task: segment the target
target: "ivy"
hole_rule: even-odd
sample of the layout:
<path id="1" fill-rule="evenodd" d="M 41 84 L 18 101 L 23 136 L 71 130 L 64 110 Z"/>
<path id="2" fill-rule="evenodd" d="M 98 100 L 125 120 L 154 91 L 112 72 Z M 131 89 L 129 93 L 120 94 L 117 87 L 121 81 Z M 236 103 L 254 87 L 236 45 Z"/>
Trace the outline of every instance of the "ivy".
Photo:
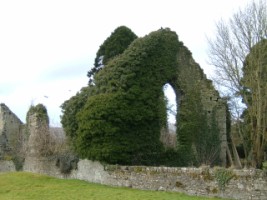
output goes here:
<path id="1" fill-rule="evenodd" d="M 233 172 L 229 170 L 222 168 L 218 169 L 217 169 L 215 173 L 215 177 L 218 184 L 219 188 L 221 191 L 225 191 L 226 186 L 229 182 L 234 176 Z"/>
<path id="2" fill-rule="evenodd" d="M 179 42 L 177 34 L 169 29 L 161 29 L 151 33 L 142 38 L 137 38 L 128 28 L 120 27 L 103 43 L 98 51 L 94 69 L 87 75 L 94 80 L 87 87 L 62 105 L 63 112 L 62 123 L 67 134 L 71 139 L 76 152 L 83 158 L 91 159 L 113 164 L 148 165 L 168 165 L 173 166 L 195 164 L 197 159 L 193 147 L 196 146 L 197 140 L 204 139 L 211 132 L 217 134 L 209 124 L 202 103 L 200 81 L 204 76 L 202 70 L 192 62 L 191 52 Z M 166 149 L 160 141 L 160 131 L 167 124 L 166 105 L 162 88 L 167 83 L 174 85 L 176 92 L 181 93 L 180 109 L 177 117 L 179 148 L 174 150 Z M 98 67 L 99 59 L 102 55 L 104 67 Z"/>
<path id="3" fill-rule="evenodd" d="M 122 53 L 137 37 L 130 29 L 124 26 L 121 26 L 114 30 L 110 37 L 108 37 L 100 47 L 96 55 L 94 66 L 88 73 L 87 76 L 89 77 L 89 81 L 90 85 L 93 81 L 93 78 L 96 73 L 102 69 L 108 62 L 110 60 L 116 56 Z"/>
<path id="4" fill-rule="evenodd" d="M 161 30 L 152 33 L 146 37 L 137 39 L 121 54 L 109 61 L 105 67 L 94 76 L 94 80 L 96 92 L 89 97 L 83 108 L 78 114 L 78 128 L 77 133 L 78 137 L 75 146 L 78 153 L 82 156 L 90 159 L 104 161 L 109 163 L 130 164 L 156 164 L 160 158 L 163 147 L 159 140 L 162 118 L 166 119 L 166 115 L 159 111 L 166 105 L 162 97 L 162 86 L 175 74 L 176 68 L 176 52 L 178 48 L 178 44 L 177 35 L 173 32 L 165 30 Z"/>
<path id="5" fill-rule="evenodd" d="M 72 97 L 68 100 L 64 102 L 61 106 L 63 113 L 63 115 L 61 117 L 61 122 L 64 128 L 64 130 L 66 134 L 72 141 L 76 139 L 77 135 L 78 125 L 77 117 L 77 113 L 83 109 L 86 102 L 91 93 L 94 91 L 94 87 L 93 86 L 89 86 L 81 89 L 76 95 Z"/>

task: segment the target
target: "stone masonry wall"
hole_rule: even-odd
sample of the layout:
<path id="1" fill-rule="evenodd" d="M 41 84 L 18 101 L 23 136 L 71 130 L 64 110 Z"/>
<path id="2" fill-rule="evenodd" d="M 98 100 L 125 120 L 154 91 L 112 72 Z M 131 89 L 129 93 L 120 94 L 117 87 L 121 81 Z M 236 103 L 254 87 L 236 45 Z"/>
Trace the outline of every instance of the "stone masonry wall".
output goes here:
<path id="1" fill-rule="evenodd" d="M 178 192 L 182 192 L 190 195 L 205 196 L 214 196 L 226 198 L 248 200 L 267 200 L 267 171 L 253 169 L 241 170 L 222 169 L 222 173 L 218 173 L 221 168 L 210 168 L 206 167 L 200 168 L 185 168 L 163 167 L 132 166 L 104 165 L 98 162 L 94 162 L 89 160 L 80 160 L 74 170 L 67 174 L 61 173 L 57 158 L 52 156 L 48 157 L 39 152 L 40 147 L 35 140 L 44 134 L 44 130 L 39 128 L 41 125 L 35 115 L 29 117 L 29 122 L 30 126 L 28 130 L 29 131 L 28 148 L 23 168 L 24 171 L 44 174 L 60 178 L 67 178 L 83 180 L 91 182 L 114 186 L 120 186 L 148 190 L 154 190 Z M 5 171 L 14 171 L 14 165 L 9 161 L 0 161 L 0 172 Z M 224 185 L 223 182 L 229 178 L 229 182 Z M 0 124 L 1 131 L 5 125 Z M 45 125 L 45 129 L 49 129 Z M 14 130 L 18 130 L 16 127 Z M 12 113 L 7 114 L 11 115 Z"/>
<path id="2" fill-rule="evenodd" d="M 78 163 L 78 167 L 69 174 L 62 174 L 56 164 L 56 160 L 49 160 L 32 158 L 27 162 L 27 166 L 24 170 L 26 171 L 45 174 L 60 178 L 66 178 L 83 180 L 91 182 L 114 186 L 119 186 L 147 190 L 181 192 L 191 195 L 213 197 L 218 197 L 245 200 L 267 200 L 267 172 L 262 170 L 250 169 L 237 170 L 231 169 L 225 170 L 231 173 L 231 178 L 229 183 L 225 184 L 225 190 L 222 189 L 219 183 L 222 181 L 223 175 L 220 179 L 216 173 L 222 168 L 210 168 L 206 167 L 200 168 L 186 168 L 164 167 L 131 166 L 103 165 L 101 163 L 88 160 L 80 160 Z"/>
<path id="3" fill-rule="evenodd" d="M 130 166 L 118 166 L 110 165 L 104 166 L 99 163 L 86 160 L 81 160 L 78 164 L 78 169 L 72 172 L 70 177 L 88 181 L 98 183 L 116 186 L 121 186 L 147 190 L 156 190 L 178 192 L 182 192 L 190 195 L 205 196 L 215 196 L 225 198 L 248 200 L 250 199 L 267 200 L 267 177 L 266 172 L 259 170 L 252 169 L 248 170 L 231 170 L 232 177 L 228 184 L 225 185 L 225 191 L 222 191 L 219 186 L 219 179 L 216 173 L 219 169 L 201 168 L 182 168 L 160 167 Z"/>
<path id="4" fill-rule="evenodd" d="M 186 88 L 190 90 L 190 88 L 194 90 L 199 90 L 201 97 L 201 102 L 203 109 L 207 114 L 208 119 L 212 121 L 212 112 L 215 112 L 216 120 L 218 124 L 220 141 L 221 141 L 220 154 L 221 166 L 226 166 L 227 162 L 226 157 L 227 142 L 226 123 L 226 102 L 220 96 L 218 92 L 214 87 L 211 80 L 207 79 L 206 75 L 204 73 L 199 64 L 195 62 L 190 51 L 184 46 L 182 46 L 179 51 L 178 58 L 178 62 L 180 68 L 177 75 L 178 76 L 177 83 L 171 84 L 178 88 L 185 89 L 182 93 L 184 92 L 186 96 Z M 180 108 L 182 110 L 183 103 L 182 102 Z M 183 93 L 180 98 L 183 99 Z M 177 102 L 177 105 L 181 103 L 179 102 Z M 197 85 L 197 89 L 195 88 Z"/>
<path id="5" fill-rule="evenodd" d="M 2 102 L 0 105 L 0 159 L 3 159 L 3 157 L 10 154 L 14 148 L 17 148 L 20 142 L 20 138 L 23 128 L 23 124 L 19 118 L 4 104 Z"/>
<path id="6" fill-rule="evenodd" d="M 2 161 L 1 159 L 0 164 L 0 172 L 7 172 L 16 171 L 15 165 L 14 165 L 13 161 Z"/>

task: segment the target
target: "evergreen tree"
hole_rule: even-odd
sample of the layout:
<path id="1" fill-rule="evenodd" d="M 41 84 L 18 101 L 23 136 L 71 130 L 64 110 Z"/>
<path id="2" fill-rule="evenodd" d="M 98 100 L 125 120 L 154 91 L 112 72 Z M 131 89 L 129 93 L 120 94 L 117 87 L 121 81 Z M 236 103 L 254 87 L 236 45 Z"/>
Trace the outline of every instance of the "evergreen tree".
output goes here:
<path id="1" fill-rule="evenodd" d="M 87 75 L 89 78 L 89 84 L 92 84 L 94 75 L 105 66 L 108 62 L 110 60 L 116 56 L 122 53 L 137 37 L 130 29 L 124 26 L 121 26 L 114 30 L 114 31 L 104 42 L 100 47 L 96 55 L 94 66 L 88 73 Z"/>

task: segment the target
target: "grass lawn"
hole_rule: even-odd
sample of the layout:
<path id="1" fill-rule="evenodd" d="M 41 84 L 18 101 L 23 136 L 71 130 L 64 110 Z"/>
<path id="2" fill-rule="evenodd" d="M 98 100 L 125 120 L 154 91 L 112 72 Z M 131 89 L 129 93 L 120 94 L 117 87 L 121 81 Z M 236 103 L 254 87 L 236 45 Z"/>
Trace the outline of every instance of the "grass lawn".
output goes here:
<path id="1" fill-rule="evenodd" d="M 10 173 L 0 173 L 0 200 L 32 200 L 30 199 L 39 200 L 56 200 L 60 199 L 65 200 L 130 200 L 203 200 L 208 198 L 194 197 L 188 196 L 183 194 L 167 192 L 151 191 L 145 191 L 126 188 L 122 188 L 112 187 L 89 183 L 84 181 L 76 180 L 64 180 L 46 176 L 37 174 L 22 172 L 14 172 Z M 214 200 L 218 198 L 211 198 L 208 200 Z"/>

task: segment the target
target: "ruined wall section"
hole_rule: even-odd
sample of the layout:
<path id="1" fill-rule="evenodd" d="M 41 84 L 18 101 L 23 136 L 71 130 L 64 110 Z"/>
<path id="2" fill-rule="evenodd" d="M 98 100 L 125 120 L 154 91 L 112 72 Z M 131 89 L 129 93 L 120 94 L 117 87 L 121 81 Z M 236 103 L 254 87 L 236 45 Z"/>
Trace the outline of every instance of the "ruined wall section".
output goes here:
<path id="1" fill-rule="evenodd" d="M 211 81 L 207 79 L 202 79 L 202 92 L 201 90 L 202 96 L 202 103 L 206 112 L 207 112 L 208 117 L 212 117 L 213 112 L 215 112 L 216 119 L 218 127 L 220 131 L 220 135 L 219 135 L 221 143 L 220 149 L 221 148 L 220 154 L 220 158 L 222 162 L 222 166 L 226 166 L 226 162 L 227 138 L 227 131 L 226 126 L 227 128 L 226 109 L 226 101 L 220 97 L 220 96 L 217 90 L 215 90 L 213 86 Z"/>
<path id="2" fill-rule="evenodd" d="M 200 66 L 193 58 L 191 53 L 185 46 L 181 45 L 177 55 L 178 67 L 177 79 L 171 84 L 175 86 L 175 90 L 182 94 L 179 101 L 177 101 L 177 105 L 183 101 L 183 93 L 185 93 L 184 88 L 188 88 L 190 87 L 194 90 L 199 90 L 201 97 L 201 102 L 204 110 L 207 114 L 207 116 L 211 119 L 213 110 L 216 114 L 216 119 L 220 133 L 221 146 L 220 157 L 222 164 L 222 166 L 226 166 L 226 150 L 227 146 L 226 129 L 226 102 L 222 99 L 217 91 L 212 84 L 212 81 L 207 78 Z"/>
<path id="3" fill-rule="evenodd" d="M 4 104 L 2 102 L 0 105 L 0 159 L 5 159 L 5 157 L 11 157 L 17 150 L 21 148 L 23 138 L 22 140 L 24 130 L 24 126 L 20 119 Z"/>
<path id="4" fill-rule="evenodd" d="M 53 171 L 46 167 L 51 165 L 46 165 L 45 163 L 46 161 L 48 164 L 48 159 L 46 159 L 45 158 L 45 162 L 41 162 L 44 160 L 40 154 L 41 154 L 38 143 L 41 134 L 40 127 L 41 127 L 43 122 L 38 120 L 37 116 L 34 113 L 28 116 L 27 117 L 27 131 L 29 135 L 29 138 L 27 143 L 27 147 L 24 165 L 22 170 L 32 172 L 45 174 L 45 171 L 51 171 L 50 174 Z M 46 170 L 42 170 L 45 166 Z"/>
<path id="5" fill-rule="evenodd" d="M 75 168 L 78 160 L 72 153 L 66 143 L 65 138 L 65 134 L 61 128 L 53 128 L 49 127 L 47 118 L 46 117 L 47 115 L 45 107 L 42 107 L 43 111 L 39 110 L 35 107 L 32 112 L 28 112 L 27 119 L 27 130 L 29 137 L 28 136 L 27 146 L 23 168 L 24 171 L 34 172 L 36 173 L 47 174 L 55 176 L 62 178 L 67 174 L 73 169 Z"/>
<path id="6" fill-rule="evenodd" d="M 32 171 L 33 168 L 39 170 L 35 171 L 42 174 L 43 172 L 42 168 L 47 165 L 46 164 L 40 161 L 45 160 L 47 163 L 49 159 L 45 157 L 48 157 L 49 145 L 49 139 L 50 139 L 48 122 L 38 117 L 38 113 L 34 112 L 30 113 L 27 117 L 27 131 L 29 135 L 29 138 L 27 144 L 27 148 L 25 157 L 24 168 L 23 166 L 24 171 Z"/>
<path id="7" fill-rule="evenodd" d="M 42 126 L 43 122 L 38 120 L 38 119 L 35 114 L 32 115 L 28 116 L 27 129 L 29 136 L 27 148 L 26 158 L 29 157 L 35 157 L 40 156 L 41 152 L 40 153 L 39 139 L 41 139 L 41 135 L 43 131 L 46 132 L 45 128 Z"/>

